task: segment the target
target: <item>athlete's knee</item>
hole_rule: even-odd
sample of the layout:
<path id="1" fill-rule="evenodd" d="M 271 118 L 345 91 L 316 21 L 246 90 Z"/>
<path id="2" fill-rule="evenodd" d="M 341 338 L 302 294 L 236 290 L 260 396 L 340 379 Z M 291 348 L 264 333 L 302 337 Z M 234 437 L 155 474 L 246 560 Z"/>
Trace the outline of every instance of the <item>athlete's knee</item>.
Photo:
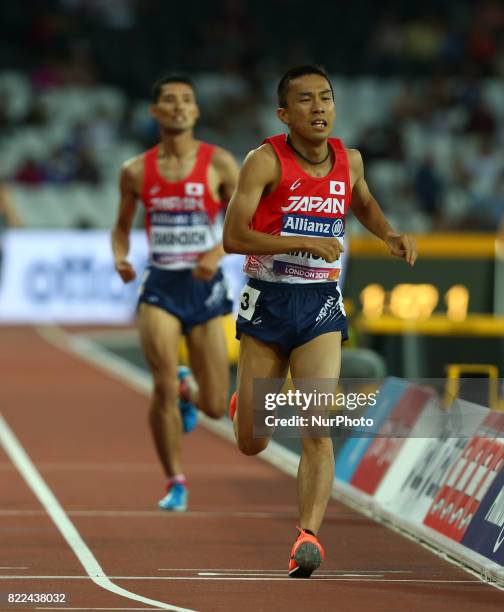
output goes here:
<path id="1" fill-rule="evenodd" d="M 162 406 L 168 406 L 177 403 L 179 392 L 179 382 L 175 374 L 171 375 L 163 372 L 155 372 L 153 376 L 154 384 L 153 393 L 157 401 L 156 404 Z"/>
<path id="2" fill-rule="evenodd" d="M 227 412 L 227 395 L 224 393 L 206 393 L 200 389 L 199 398 L 199 403 L 198 408 L 204 412 L 208 416 L 213 419 L 219 419 Z"/>
<path id="3" fill-rule="evenodd" d="M 332 442 L 331 438 L 327 437 L 315 438 L 307 438 L 302 439 L 302 453 L 310 455 L 324 455 L 328 453 L 332 454 L 333 450 Z"/>
<path id="4" fill-rule="evenodd" d="M 268 439 L 251 439 L 248 437 L 242 436 L 238 433 L 237 439 L 237 443 L 239 448 L 242 453 L 248 456 L 253 456 L 258 454 L 263 451 L 267 447 L 268 443 Z"/>

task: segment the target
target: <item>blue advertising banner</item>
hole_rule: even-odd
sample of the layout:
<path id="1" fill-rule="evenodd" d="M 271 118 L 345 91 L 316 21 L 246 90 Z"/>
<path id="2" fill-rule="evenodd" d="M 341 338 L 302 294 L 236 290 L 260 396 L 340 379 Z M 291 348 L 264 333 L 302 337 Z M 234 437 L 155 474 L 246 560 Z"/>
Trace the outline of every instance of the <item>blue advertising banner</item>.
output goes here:
<path id="1" fill-rule="evenodd" d="M 374 431 L 378 432 L 383 422 L 408 387 L 408 382 L 395 377 L 391 377 L 386 379 L 379 392 L 376 405 L 368 408 L 364 414 L 364 418 L 372 418 L 374 421 Z M 335 465 L 335 477 L 340 480 L 349 483 L 360 462 L 367 450 L 373 439 L 372 435 L 366 437 L 351 437 L 346 441 L 337 457 Z"/>
<path id="2" fill-rule="evenodd" d="M 501 466 L 498 474 L 481 502 L 477 511 L 473 517 L 462 541 L 463 545 L 495 562 L 504 567 L 504 461 L 501 461 Z"/>

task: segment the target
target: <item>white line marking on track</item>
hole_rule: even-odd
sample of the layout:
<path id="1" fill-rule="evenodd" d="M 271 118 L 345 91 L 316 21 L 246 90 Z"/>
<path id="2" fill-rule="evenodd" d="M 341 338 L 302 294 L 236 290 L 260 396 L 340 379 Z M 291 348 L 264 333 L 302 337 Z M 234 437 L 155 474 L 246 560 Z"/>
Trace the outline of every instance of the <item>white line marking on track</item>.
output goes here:
<path id="1" fill-rule="evenodd" d="M 81 537 L 79 533 L 25 451 L 1 414 L 0 415 L 0 443 L 5 451 L 43 507 L 92 580 L 99 586 L 118 595 L 160 608 L 180 612 L 193 612 L 185 609 L 139 595 L 126 590 L 112 583 L 101 567 L 91 551 Z"/>
<path id="2" fill-rule="evenodd" d="M 28 566 L 0 566 L 0 570 L 24 570 L 28 569 Z"/>
<path id="3" fill-rule="evenodd" d="M 183 568 L 161 568 L 157 571 L 172 572 L 197 572 L 201 574 L 207 572 L 216 573 L 235 573 L 244 574 L 249 573 L 269 574 L 273 575 L 278 574 L 285 574 L 286 572 L 285 568 L 280 570 L 250 569 L 236 569 Z M 325 574 L 333 576 L 337 574 L 340 576 L 349 576 L 353 574 L 349 573 L 353 571 L 355 576 L 361 576 L 371 574 L 412 574 L 413 572 L 409 570 L 357 570 L 333 570 L 317 571 L 317 576 L 324 576 Z"/>
<path id="4" fill-rule="evenodd" d="M 272 569 L 266 570 L 263 568 L 261 569 L 219 568 L 159 568 L 158 571 L 183 572 L 232 572 L 245 573 L 249 572 L 253 573 L 272 574 L 286 574 L 286 569 Z M 410 570 L 357 570 L 325 570 L 325 573 L 332 572 L 332 574 L 345 575 L 351 575 L 347 572 L 358 572 L 354 575 L 381 574 L 409 574 L 414 573 Z M 318 571 L 316 575 L 321 575 Z"/>
<path id="5" fill-rule="evenodd" d="M 264 572 L 251 573 L 251 572 L 244 573 L 237 571 L 239 572 L 199 572 L 198 575 L 201 576 L 226 577 L 234 577 L 232 576 L 241 577 L 282 577 L 281 575 Z M 374 578 L 382 578 L 385 576 L 381 574 L 369 574 L 361 575 L 363 574 L 327 573 L 323 573 L 317 572 L 316 576 L 317 578 L 336 577 L 351 577 Z"/>
<path id="6" fill-rule="evenodd" d="M 227 580 L 234 581 L 287 581 L 293 584 L 306 584 L 306 580 L 294 580 L 285 574 L 283 576 L 279 575 L 275 575 L 263 577 L 257 577 L 245 575 L 237 577 L 231 576 L 110 576 L 109 579 L 127 581 L 209 581 Z M 319 581 L 376 582 L 405 583 L 415 583 L 470 584 L 486 586 L 486 583 L 477 579 L 457 580 L 447 579 L 383 578 L 376 578 L 370 575 L 355 577 L 339 576 L 320 576 L 316 574 L 309 579 Z M 76 576 L 48 576 L 0 576 L 0 580 L 7 580 L 18 579 L 62 581 L 69 580 L 96 580 L 93 576 L 84 575 Z M 166 608 L 166 604 L 162 604 L 164 609 L 175 610 L 183 610 L 180 608 L 172 607 Z"/>
<path id="7" fill-rule="evenodd" d="M 153 518 L 159 518 L 163 520 L 169 515 L 171 519 L 180 520 L 194 518 L 220 519 L 225 518 L 280 519 L 284 518 L 289 519 L 297 518 L 297 514 L 293 512 L 288 513 L 284 512 L 263 512 L 229 511 L 187 511 L 183 513 L 169 514 L 161 510 L 132 511 L 116 510 L 69 510 L 66 515 L 75 517 L 108 518 L 140 518 L 144 517 Z M 21 516 L 31 517 L 44 516 L 47 514 L 42 511 L 0 511 L 0 516 Z"/>

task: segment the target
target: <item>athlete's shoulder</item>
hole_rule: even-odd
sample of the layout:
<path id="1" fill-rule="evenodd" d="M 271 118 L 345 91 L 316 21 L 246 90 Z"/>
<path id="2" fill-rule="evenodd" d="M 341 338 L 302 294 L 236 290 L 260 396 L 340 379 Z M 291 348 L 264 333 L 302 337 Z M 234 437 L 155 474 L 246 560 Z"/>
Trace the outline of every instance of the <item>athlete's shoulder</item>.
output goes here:
<path id="1" fill-rule="evenodd" d="M 355 148 L 345 148 L 347 154 L 348 160 L 350 165 L 362 165 L 363 161 L 362 156 L 359 150 Z"/>
<path id="2" fill-rule="evenodd" d="M 248 154 L 245 159 L 245 163 L 256 165 L 275 166 L 278 164 L 278 158 L 272 145 L 266 142 L 255 149 L 251 150 Z"/>
<path id="3" fill-rule="evenodd" d="M 236 167 L 237 163 L 235 158 L 233 154 L 229 151 L 219 146 L 215 145 L 212 157 L 212 165 L 218 170 L 226 170 L 231 166 Z"/>
<path id="4" fill-rule="evenodd" d="M 126 175 L 132 178 L 137 178 L 143 174 L 144 163 L 145 157 L 145 153 L 141 153 L 127 160 L 122 164 L 121 169 L 121 174 Z"/>
<path id="5" fill-rule="evenodd" d="M 362 156 L 359 150 L 354 148 L 345 148 L 346 151 L 349 165 L 352 171 L 355 172 L 357 176 L 363 174 L 363 161 Z"/>
<path id="6" fill-rule="evenodd" d="M 250 151 L 246 157 L 243 166 L 243 171 L 249 174 L 255 175 L 262 182 L 268 183 L 274 181 L 280 173 L 280 164 L 277 156 L 271 144 L 266 143 Z"/>

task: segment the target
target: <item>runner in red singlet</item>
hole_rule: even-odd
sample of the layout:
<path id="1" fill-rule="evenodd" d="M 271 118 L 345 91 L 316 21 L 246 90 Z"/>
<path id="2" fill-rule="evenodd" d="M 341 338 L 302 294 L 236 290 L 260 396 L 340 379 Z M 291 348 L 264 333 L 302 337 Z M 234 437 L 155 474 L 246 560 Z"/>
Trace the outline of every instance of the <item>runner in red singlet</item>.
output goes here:
<path id="1" fill-rule="evenodd" d="M 166 495 L 158 504 L 164 510 L 181 511 L 187 508 L 187 487 L 181 464 L 182 431 L 190 432 L 196 424 L 196 406 L 212 418 L 220 418 L 225 411 L 229 381 L 228 358 L 220 316 L 231 312 L 232 303 L 219 264 L 224 253 L 221 242 L 221 223 L 218 217 L 236 185 L 238 168 L 233 156 L 225 150 L 196 140 L 192 132 L 199 114 L 192 82 L 185 76 L 173 74 L 154 83 L 151 113 L 160 124 L 161 142 L 156 147 L 124 163 L 120 179 L 120 206 L 117 221 L 112 234 L 112 244 L 116 269 L 125 283 L 132 281 L 137 274 L 128 260 L 129 236 L 138 199 L 143 201 L 150 248 L 150 264 L 145 274 L 140 291 L 138 322 L 143 350 L 153 375 L 154 385 L 150 414 L 150 423 L 157 451 L 168 481 Z M 188 369 L 177 365 L 180 334 L 185 334 L 196 384 Z"/>
<path id="2" fill-rule="evenodd" d="M 238 446 L 244 454 L 255 455 L 269 444 L 266 437 L 255 437 L 252 401 L 254 379 L 285 379 L 289 367 L 293 379 L 339 379 L 341 343 L 347 336 L 346 318 L 337 282 L 346 215 L 349 209 L 367 229 L 385 241 L 391 253 L 413 265 L 417 256 L 414 239 L 393 231 L 365 182 L 361 155 L 357 150 L 345 148 L 340 140 L 331 138 L 335 112 L 332 86 L 324 70 L 317 66 L 302 66 L 288 71 L 280 81 L 278 89 L 279 103 L 278 116 L 290 133 L 268 138 L 263 145 L 249 154 L 240 173 L 238 185 L 227 211 L 224 228 L 224 247 L 227 252 L 247 254 L 245 271 L 250 278 L 241 295 L 236 331 L 240 341 L 237 389 L 230 406 Z M 323 560 L 324 552 L 317 538 L 332 488 L 334 463 L 331 437 L 301 436 L 302 450 L 298 473 L 299 535 L 291 550 L 289 576 L 308 578 Z"/>

